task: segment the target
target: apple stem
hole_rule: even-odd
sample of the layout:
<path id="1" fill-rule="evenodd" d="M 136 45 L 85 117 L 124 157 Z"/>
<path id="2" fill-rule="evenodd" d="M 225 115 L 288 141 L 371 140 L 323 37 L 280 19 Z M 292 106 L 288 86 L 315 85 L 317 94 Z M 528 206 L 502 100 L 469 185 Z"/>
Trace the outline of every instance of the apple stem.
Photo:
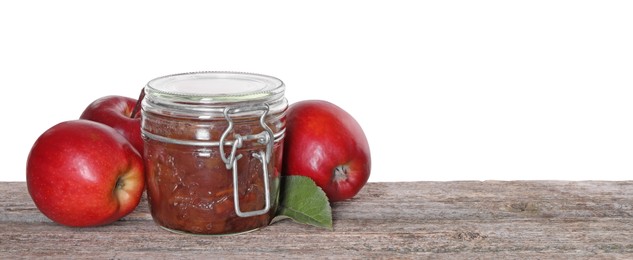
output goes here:
<path id="1" fill-rule="evenodd" d="M 343 165 L 338 165 L 340 166 L 335 167 L 333 177 L 333 181 L 335 182 L 342 181 L 347 179 L 347 175 L 348 167 L 347 167 Z"/>
<path id="2" fill-rule="evenodd" d="M 139 113 L 141 109 L 141 103 L 145 95 L 145 92 L 143 87 L 140 94 L 139 93 L 139 98 L 138 98 L 134 108 L 130 116 L 131 118 L 135 118 L 138 112 Z"/>

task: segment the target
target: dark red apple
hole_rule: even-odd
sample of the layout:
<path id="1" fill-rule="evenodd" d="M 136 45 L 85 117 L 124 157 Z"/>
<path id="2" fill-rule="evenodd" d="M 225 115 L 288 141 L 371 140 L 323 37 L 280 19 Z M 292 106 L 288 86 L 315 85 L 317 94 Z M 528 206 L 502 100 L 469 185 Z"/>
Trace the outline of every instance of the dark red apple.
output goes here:
<path id="1" fill-rule="evenodd" d="M 351 115 L 339 107 L 326 101 L 316 100 L 309 100 L 295 103 L 289 106 L 287 113 L 287 122 L 283 158 L 283 173 L 289 175 L 300 175 L 312 178 L 317 185 L 321 187 L 332 202 L 349 199 L 355 196 L 366 183 L 369 177 L 371 165 L 370 151 L 367 139 L 360 125 Z"/>
<path id="2" fill-rule="evenodd" d="M 80 117 L 80 119 L 85 119 L 102 123 L 107 125 L 113 128 L 125 137 L 135 148 L 143 156 L 144 144 L 141 136 L 140 113 L 136 113 L 136 115 L 132 115 L 137 102 L 135 99 L 127 97 L 113 95 L 100 98 L 91 103 L 83 112 Z"/>
<path id="3" fill-rule="evenodd" d="M 109 126 L 96 122 L 85 120 L 74 120 L 58 124 L 45 131 L 36 141 L 31 149 L 27 161 L 26 176 L 28 191 L 36 206 L 45 216 L 62 225 L 80 227 L 104 225 L 116 221 L 134 210 L 140 201 L 144 186 L 144 169 L 142 157 L 125 138 Z"/>

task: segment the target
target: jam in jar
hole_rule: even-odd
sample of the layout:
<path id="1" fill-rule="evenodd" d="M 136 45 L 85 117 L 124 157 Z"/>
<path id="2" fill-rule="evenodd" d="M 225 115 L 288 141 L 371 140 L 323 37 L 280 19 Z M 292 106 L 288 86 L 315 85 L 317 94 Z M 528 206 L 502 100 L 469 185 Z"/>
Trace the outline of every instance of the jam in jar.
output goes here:
<path id="1" fill-rule="evenodd" d="M 165 76 L 151 80 L 145 87 L 145 96 L 142 103 L 142 132 L 145 144 L 145 152 L 147 193 L 151 214 L 157 224 L 170 231 L 199 234 L 232 234 L 250 231 L 268 225 L 274 216 L 278 202 L 285 122 L 285 114 L 288 104 L 284 96 L 285 87 L 282 81 L 276 78 L 257 74 L 222 72 L 197 72 Z"/>

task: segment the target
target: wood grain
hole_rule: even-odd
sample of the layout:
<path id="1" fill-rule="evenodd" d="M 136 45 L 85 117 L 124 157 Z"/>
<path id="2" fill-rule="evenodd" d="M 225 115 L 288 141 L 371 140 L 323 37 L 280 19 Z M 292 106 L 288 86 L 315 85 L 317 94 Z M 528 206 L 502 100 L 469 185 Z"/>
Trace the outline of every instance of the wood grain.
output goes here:
<path id="1" fill-rule="evenodd" d="M 275 258 L 328 258 L 361 259 L 367 258 L 428 259 L 446 258 L 453 259 L 521 259 L 566 258 L 570 259 L 599 258 L 633 259 L 633 182 L 610 182 L 598 181 L 578 182 L 552 181 L 470 182 L 437 182 L 369 183 L 354 200 L 333 204 L 334 230 L 330 231 L 298 224 L 285 220 L 247 234 L 232 236 L 196 236 L 175 234 L 163 230 L 154 224 L 148 211 L 147 202 L 143 200 L 136 211 L 121 220 L 106 226 L 90 228 L 69 228 L 52 223 L 36 209 L 27 192 L 25 183 L 0 183 L 0 260 L 24 257 L 127 259 L 147 258 L 152 259 L 249 258 L 254 257 Z"/>

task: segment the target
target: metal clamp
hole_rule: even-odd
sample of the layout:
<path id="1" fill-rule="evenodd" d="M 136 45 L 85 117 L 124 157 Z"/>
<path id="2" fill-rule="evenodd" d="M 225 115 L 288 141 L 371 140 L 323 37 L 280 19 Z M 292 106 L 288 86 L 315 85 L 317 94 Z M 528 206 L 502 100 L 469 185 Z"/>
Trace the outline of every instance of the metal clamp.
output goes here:
<path id="1" fill-rule="evenodd" d="M 265 122 L 266 117 L 269 111 L 269 106 L 265 104 L 264 105 L 241 107 L 228 107 L 224 109 L 224 117 L 229 123 L 227 128 L 223 133 L 220 138 L 219 148 L 221 157 L 225 164 L 227 169 L 231 169 L 233 164 L 232 160 L 235 159 L 235 152 L 237 148 L 241 148 L 243 141 L 250 140 L 256 140 L 262 144 L 266 144 L 266 158 L 269 162 L 272 153 L 274 133 L 271 129 Z M 260 124 L 264 130 L 264 131 L 258 134 L 243 136 L 236 134 L 235 139 L 232 143 L 232 148 L 230 156 L 227 156 L 225 152 L 224 146 L 228 144 L 226 140 L 227 137 L 232 130 L 234 125 L 230 115 L 233 114 L 249 112 L 253 112 L 254 111 L 261 111 L 263 112 L 260 118 Z"/>
<path id="2" fill-rule="evenodd" d="M 269 111 L 269 106 L 265 104 L 264 105 L 241 107 L 228 107 L 224 109 L 224 117 L 228 122 L 228 126 L 221 136 L 219 144 L 220 155 L 228 171 L 232 169 L 234 192 L 234 202 L 236 214 L 241 217 L 248 217 L 260 215 L 267 213 L 270 209 L 270 193 L 268 171 L 268 165 L 271 159 L 274 139 L 274 135 L 272 131 L 265 122 L 265 118 Z M 236 155 L 237 149 L 242 147 L 244 142 L 249 140 L 257 140 L 257 142 L 266 145 L 266 152 L 259 150 L 259 153 L 253 153 L 252 156 L 260 160 L 262 164 L 264 182 L 265 206 L 263 209 L 251 211 L 241 211 L 240 207 L 238 187 L 238 166 L 237 161 L 243 156 L 240 154 Z M 235 133 L 235 138 L 232 142 L 225 140 L 233 128 L 233 121 L 230 115 L 235 114 L 255 111 L 263 111 L 260 119 L 260 123 L 264 131 L 257 134 L 243 136 Z M 229 155 L 226 154 L 224 146 L 231 145 L 231 151 Z"/>
<path id="3" fill-rule="evenodd" d="M 253 153 L 252 156 L 258 159 L 262 162 L 263 170 L 263 174 L 265 198 L 265 206 L 262 210 L 247 211 L 245 212 L 241 211 L 239 200 L 238 182 L 237 159 L 233 161 L 233 183 L 234 187 L 233 191 L 234 197 L 234 206 L 236 214 L 240 217 L 248 217 L 260 215 L 265 214 L 269 211 L 271 207 L 270 196 L 269 181 L 268 174 L 268 162 L 264 151 L 259 151 L 259 153 Z"/>

